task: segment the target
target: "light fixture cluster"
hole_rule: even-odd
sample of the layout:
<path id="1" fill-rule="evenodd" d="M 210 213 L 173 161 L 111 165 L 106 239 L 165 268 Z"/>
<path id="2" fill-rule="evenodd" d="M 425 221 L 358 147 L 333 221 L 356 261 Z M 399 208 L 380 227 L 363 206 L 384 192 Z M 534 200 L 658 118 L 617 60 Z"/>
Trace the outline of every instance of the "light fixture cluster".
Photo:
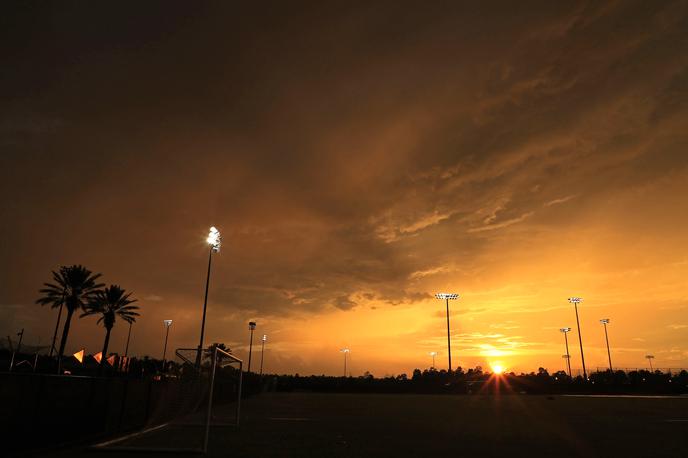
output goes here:
<path id="1" fill-rule="evenodd" d="M 221 236 L 219 231 L 216 227 L 212 226 L 209 231 L 209 234 L 206 240 L 211 247 L 214 252 L 219 252 L 221 245 Z"/>
<path id="2" fill-rule="evenodd" d="M 438 293 L 434 295 L 437 299 L 454 300 L 455 300 L 459 298 L 459 294 L 455 293 Z"/>

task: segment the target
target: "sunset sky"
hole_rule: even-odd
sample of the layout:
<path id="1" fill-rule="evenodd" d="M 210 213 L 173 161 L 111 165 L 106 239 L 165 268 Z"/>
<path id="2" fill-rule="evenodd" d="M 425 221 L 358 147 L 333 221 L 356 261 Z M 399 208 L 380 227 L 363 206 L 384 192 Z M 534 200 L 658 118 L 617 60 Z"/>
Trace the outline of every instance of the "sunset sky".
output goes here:
<path id="1" fill-rule="evenodd" d="M 25 343 L 50 343 L 58 312 L 34 304 L 42 285 L 60 265 L 82 264 L 135 294 L 143 314 L 133 328 L 130 354 L 162 357 L 163 319 L 173 319 L 169 348 L 194 347 L 198 342 L 208 251 L 205 238 L 211 224 L 222 231 L 223 248 L 213 259 L 205 343 L 224 342 L 241 357 L 248 355 L 248 320 L 258 321 L 255 343 L 267 333 L 266 372 L 341 374 L 343 346 L 351 348 L 351 373 L 397 374 L 431 366 L 430 351 L 438 351 L 437 366 L 446 369 L 446 327 L 443 302 L 434 298 L 436 291 L 458 292 L 462 298 L 450 303 L 454 367 L 499 364 L 512 370 L 563 369 L 564 341 L 558 328 L 569 325 L 573 369 L 581 367 L 571 295 L 585 298 L 579 309 L 588 368 L 607 365 L 602 318 L 608 318 L 613 362 L 616 367 L 645 367 L 645 354 L 655 354 L 655 367 L 688 368 L 688 1 L 562 2 L 440 2 L 353 4 L 220 2 L 213 5 L 161 3 L 34 7 L 30 1 L 0 7 L 0 280 L 0 331 L 4 337 L 25 328 Z M 105 331 L 90 317 L 73 320 L 67 350 L 100 351 Z M 109 350 L 123 353 L 127 325 L 116 322 Z"/>

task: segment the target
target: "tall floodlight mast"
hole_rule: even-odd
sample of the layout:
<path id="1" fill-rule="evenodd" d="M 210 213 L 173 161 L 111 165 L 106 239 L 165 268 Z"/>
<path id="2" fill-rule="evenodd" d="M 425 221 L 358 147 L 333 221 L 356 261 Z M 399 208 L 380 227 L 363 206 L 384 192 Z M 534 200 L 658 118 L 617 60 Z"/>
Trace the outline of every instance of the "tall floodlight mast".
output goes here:
<path id="1" fill-rule="evenodd" d="M 578 312 L 577 307 L 578 304 L 584 300 L 579 297 L 571 297 L 567 300 L 571 303 L 574 304 L 577 326 L 579 341 L 581 356 L 582 366 L 583 370 L 584 380 L 587 380 L 587 373 L 585 364 L 583 347 L 582 342 Z"/>
<path id="2" fill-rule="evenodd" d="M 350 354 L 350 349 L 348 348 L 344 348 L 340 350 L 344 355 L 344 377 L 348 376 L 347 375 L 347 356 L 349 352 Z"/>
<path id="3" fill-rule="evenodd" d="M 439 352 L 433 351 L 428 354 L 432 357 L 432 369 L 435 369 L 435 358 Z"/>
<path id="4" fill-rule="evenodd" d="M 260 371 L 260 375 L 262 378 L 263 369 L 264 353 L 265 343 L 267 339 L 267 335 L 263 335 L 262 337 L 261 352 Z"/>
<path id="5" fill-rule="evenodd" d="M 170 328 L 172 324 L 173 320 L 169 319 L 165 319 L 167 320 L 163 320 L 164 326 L 165 324 L 166 330 L 164 344 L 163 356 L 162 361 L 163 361 L 162 368 L 163 372 L 166 372 L 166 350 L 168 341 L 169 331 Z"/>
<path id="6" fill-rule="evenodd" d="M 124 354 L 125 359 L 127 356 L 128 358 L 128 352 L 131 334 L 131 331 L 133 322 L 129 322 L 129 326 L 126 343 Z"/>
<path id="7" fill-rule="evenodd" d="M 571 377 L 570 368 L 570 356 L 569 354 L 566 354 L 562 355 L 562 357 L 566 362 L 566 365 L 569 372 L 569 377 Z"/>
<path id="8" fill-rule="evenodd" d="M 608 354 L 609 368 L 610 372 L 614 373 L 613 372 L 613 370 L 611 356 L 609 342 L 607 330 L 607 324 L 609 324 L 611 320 L 607 318 L 599 320 L 601 324 L 602 323 L 604 327 L 605 337 Z"/>
<path id="9" fill-rule="evenodd" d="M 250 338 L 249 357 L 247 373 L 251 373 L 252 348 L 253 336 L 254 331 L 256 328 L 256 322 L 251 321 L 250 323 L 249 321 Z"/>
<path id="10" fill-rule="evenodd" d="M 445 300 L 446 302 L 446 310 L 447 332 L 448 358 L 448 371 L 451 372 L 452 370 L 451 344 L 450 330 L 449 307 L 449 300 L 457 300 L 460 296 L 456 293 L 438 293 L 434 296 L 438 299 Z"/>
<path id="11" fill-rule="evenodd" d="M 208 294 L 212 259 L 212 254 L 220 251 L 221 243 L 221 236 L 219 231 L 216 227 L 212 226 L 209 231 L 206 241 L 209 246 L 209 258 L 205 291 L 200 338 L 197 354 L 196 363 L 196 367 L 200 369 L 201 361 L 201 356 L 203 348 L 205 323 L 206 319 L 206 314 Z"/>
<path id="12" fill-rule="evenodd" d="M 571 371 L 570 360 L 570 356 L 568 344 L 567 333 L 571 331 L 571 327 L 566 327 L 564 328 L 560 328 L 560 332 L 562 332 L 565 338 L 565 343 L 566 353 L 564 356 L 566 360 L 569 377 L 571 377 L 572 376 Z"/>
<path id="13" fill-rule="evenodd" d="M 650 372 L 654 372 L 654 370 L 652 364 L 652 359 L 656 358 L 655 357 L 654 355 L 647 355 L 644 357 L 648 360 L 650 368 Z"/>

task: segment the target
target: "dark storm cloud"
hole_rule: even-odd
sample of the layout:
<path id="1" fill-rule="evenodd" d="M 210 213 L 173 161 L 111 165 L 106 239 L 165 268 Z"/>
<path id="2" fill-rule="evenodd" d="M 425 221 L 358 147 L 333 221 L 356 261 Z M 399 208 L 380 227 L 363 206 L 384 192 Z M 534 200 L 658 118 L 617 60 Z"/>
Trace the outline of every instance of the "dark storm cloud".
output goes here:
<path id="1" fill-rule="evenodd" d="M 402 8 L 394 2 L 363 7 L 283 4 L 153 5 L 122 6 L 86 5 L 42 9 L 24 4 L 4 14 L 5 43 L 12 43 L 0 80 L 3 99 L 0 120 L 3 261 L 0 274 L 9 281 L 0 303 L 30 305 L 40 284 L 58 264 L 82 262 L 141 294 L 196 305 L 202 292 L 205 263 L 204 231 L 213 223 L 223 230 L 225 245 L 215 260 L 211 301 L 228 316 L 242 309 L 269 316 L 336 309 L 351 310 L 364 303 L 407 304 L 431 298 L 424 281 L 436 277 L 483 278 L 482 254 L 508 236 L 518 246 L 527 228 L 531 237 L 565 225 L 572 211 L 584 213 L 609 191 L 647 184 L 688 166 L 685 129 L 688 62 L 686 2 L 559 2 L 410 5 Z"/>

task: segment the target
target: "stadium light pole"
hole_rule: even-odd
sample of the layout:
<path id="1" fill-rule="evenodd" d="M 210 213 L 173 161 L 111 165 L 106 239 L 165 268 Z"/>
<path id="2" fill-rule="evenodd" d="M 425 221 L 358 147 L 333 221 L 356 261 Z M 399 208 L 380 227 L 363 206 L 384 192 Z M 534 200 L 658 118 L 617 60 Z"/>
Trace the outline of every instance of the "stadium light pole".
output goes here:
<path id="1" fill-rule="evenodd" d="M 656 358 L 655 357 L 654 355 L 646 355 L 645 357 L 648 361 L 649 362 L 650 370 L 651 373 L 654 372 L 652 364 L 652 359 Z"/>
<path id="2" fill-rule="evenodd" d="M 263 370 L 264 352 L 265 343 L 267 339 L 267 335 L 264 334 L 262 337 L 261 342 L 261 353 L 260 372 L 260 377 L 262 377 Z"/>
<path id="3" fill-rule="evenodd" d="M 250 342 L 249 353 L 248 366 L 247 373 L 250 373 L 251 371 L 252 350 L 253 334 L 257 323 L 252 321 L 247 324 L 249 324 L 250 336 Z"/>
<path id="4" fill-rule="evenodd" d="M 32 371 L 33 372 L 35 373 L 37 368 L 37 364 L 40 348 L 40 337 L 39 335 L 38 341 L 38 345 L 36 349 Z"/>
<path id="5" fill-rule="evenodd" d="M 132 326 L 133 322 L 129 322 L 129 326 L 127 340 L 126 342 L 124 356 L 127 357 L 128 355 L 128 350 L 130 341 Z"/>
<path id="6" fill-rule="evenodd" d="M 348 348 L 344 348 L 340 350 L 344 355 L 344 377 L 348 376 L 347 375 L 347 356 L 350 351 L 350 349 Z"/>
<path id="7" fill-rule="evenodd" d="M 606 318 L 600 320 L 600 323 L 602 323 L 604 327 L 606 344 L 608 353 L 609 368 L 611 373 L 613 373 L 613 369 L 612 365 L 610 349 L 608 337 L 607 326 L 610 322 L 610 319 Z"/>
<path id="8" fill-rule="evenodd" d="M 169 331 L 173 321 L 174 320 L 168 319 L 164 320 L 163 321 L 163 322 L 166 328 L 166 332 L 165 337 L 163 355 L 163 372 L 166 372 L 166 350 L 168 341 Z"/>
<path id="9" fill-rule="evenodd" d="M 24 333 L 24 328 L 22 328 L 22 329 L 17 335 L 19 338 L 17 349 L 14 351 L 12 353 L 9 370 L 11 372 L 14 366 L 15 356 L 19 354 L 20 353 L 22 341 Z M 10 343 L 11 345 L 11 340 Z"/>
<path id="10" fill-rule="evenodd" d="M 125 347 L 124 358 L 120 360 L 120 366 L 119 370 L 122 371 L 127 363 L 126 361 L 128 358 L 128 350 L 130 341 L 132 326 L 133 322 L 129 322 L 129 326 L 127 338 Z"/>
<path id="11" fill-rule="evenodd" d="M 570 379 L 571 377 L 570 360 L 570 356 L 569 354 L 565 354 L 561 356 L 563 357 L 562 358 L 566 360 L 567 367 Z"/>
<path id="12" fill-rule="evenodd" d="M 582 342 L 578 312 L 577 307 L 578 304 L 584 300 L 579 297 L 571 297 L 567 300 L 574 305 L 576 317 L 579 341 L 581 356 L 582 364 L 584 379 L 587 380 L 587 373 L 585 364 L 583 347 Z"/>
<path id="13" fill-rule="evenodd" d="M 567 333 L 571 331 L 571 327 L 563 327 L 565 328 L 560 328 L 560 332 L 562 332 L 565 338 L 565 342 L 566 354 L 564 355 L 566 358 L 569 377 L 571 377 L 572 376 L 571 371 L 570 360 L 570 356 L 568 344 Z"/>
<path id="14" fill-rule="evenodd" d="M 448 371 L 452 373 L 451 341 L 450 334 L 449 304 L 449 300 L 457 300 L 459 297 L 459 295 L 455 293 L 438 293 L 434 296 L 438 299 L 442 299 L 446 301 L 446 310 L 447 332 L 448 358 Z"/>
<path id="15" fill-rule="evenodd" d="M 19 353 L 21 351 L 21 347 L 24 333 L 24 328 L 20 329 L 22 330 L 16 335 L 19 337 L 17 349 L 17 353 Z"/>
<path id="16" fill-rule="evenodd" d="M 201 361 L 201 355 L 203 347 L 205 322 L 206 320 L 206 313 L 210 276 L 211 270 L 212 254 L 220 251 L 221 243 L 221 236 L 219 230 L 213 226 L 208 230 L 210 231 L 206 240 L 209 246 L 209 257 L 205 290 L 200 338 L 197 354 L 196 363 L 196 367 L 200 369 Z"/>
<path id="17" fill-rule="evenodd" d="M 60 304 L 57 321 L 56 324 L 52 343 L 49 355 L 50 359 L 51 358 L 55 349 L 55 344 L 59 327 L 59 323 L 60 325 L 62 311 L 64 303 L 64 299 Z"/>
<path id="18" fill-rule="evenodd" d="M 434 369 L 435 367 L 435 358 L 438 353 L 435 351 L 433 351 L 429 353 L 432 358 L 432 367 L 430 368 Z"/>

